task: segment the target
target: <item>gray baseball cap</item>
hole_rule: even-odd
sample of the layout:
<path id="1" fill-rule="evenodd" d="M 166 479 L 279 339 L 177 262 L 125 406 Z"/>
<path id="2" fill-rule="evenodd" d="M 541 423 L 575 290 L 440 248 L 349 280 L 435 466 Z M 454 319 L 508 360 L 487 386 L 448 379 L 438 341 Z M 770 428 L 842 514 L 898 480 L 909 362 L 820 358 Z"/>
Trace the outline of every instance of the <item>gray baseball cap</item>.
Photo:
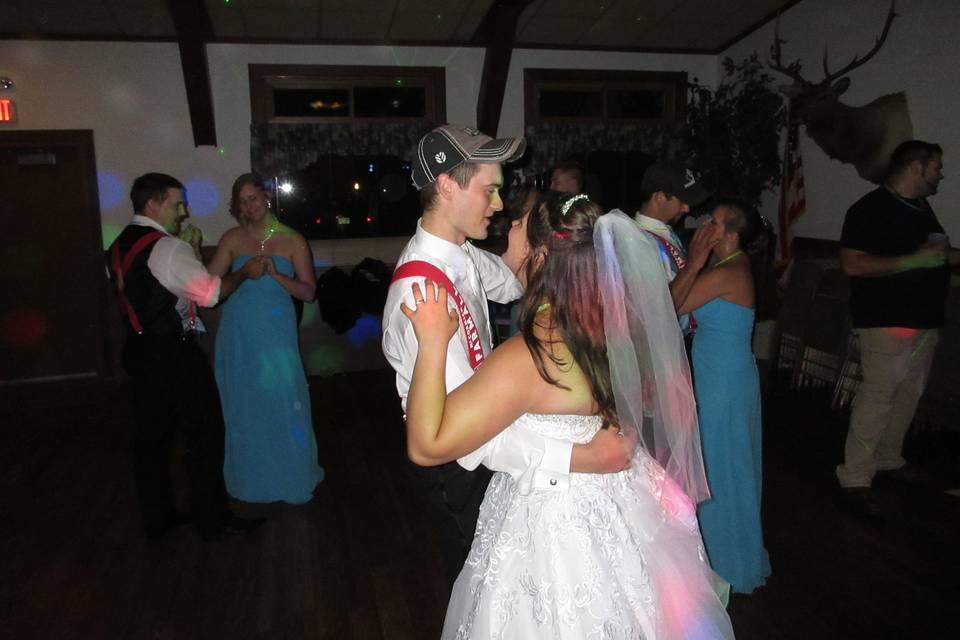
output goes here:
<path id="1" fill-rule="evenodd" d="M 412 162 L 412 180 L 418 190 L 435 181 L 440 174 L 448 172 L 467 161 L 482 162 L 508 162 L 520 158 L 525 151 L 526 143 L 523 137 L 495 139 L 471 128 L 458 125 L 446 124 L 431 131 L 421 138 L 417 145 Z"/>

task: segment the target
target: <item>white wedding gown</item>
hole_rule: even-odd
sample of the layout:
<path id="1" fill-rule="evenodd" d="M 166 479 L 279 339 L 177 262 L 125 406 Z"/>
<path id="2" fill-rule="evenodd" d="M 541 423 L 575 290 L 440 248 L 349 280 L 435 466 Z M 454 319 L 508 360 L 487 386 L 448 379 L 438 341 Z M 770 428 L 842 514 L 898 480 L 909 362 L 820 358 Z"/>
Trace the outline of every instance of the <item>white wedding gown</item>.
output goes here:
<path id="1" fill-rule="evenodd" d="M 725 607 L 727 585 L 709 567 L 699 533 L 694 505 L 646 452 L 639 448 L 630 469 L 613 475 L 571 474 L 568 492 L 533 491 L 523 495 L 511 475 L 496 473 L 487 490 L 470 554 L 454 586 L 441 638 L 453 640 L 612 639 L 695 639 L 734 638 Z M 516 422 L 550 437 L 581 443 L 589 442 L 601 425 L 599 416 L 524 415 Z"/>

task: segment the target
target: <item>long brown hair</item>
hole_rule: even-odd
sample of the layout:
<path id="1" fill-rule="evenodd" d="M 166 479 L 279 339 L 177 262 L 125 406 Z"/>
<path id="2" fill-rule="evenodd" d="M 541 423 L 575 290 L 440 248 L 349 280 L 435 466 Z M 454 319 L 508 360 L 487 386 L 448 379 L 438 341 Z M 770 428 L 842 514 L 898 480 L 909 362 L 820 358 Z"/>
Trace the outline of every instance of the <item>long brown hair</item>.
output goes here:
<path id="1" fill-rule="evenodd" d="M 564 194 L 548 191 L 535 206 L 528 221 L 528 239 L 533 256 L 528 263 L 528 285 L 520 306 L 519 324 L 521 332 L 542 378 L 551 385 L 568 389 L 547 372 L 545 359 L 549 358 L 555 365 L 561 368 L 570 364 L 555 352 L 553 345 L 561 341 L 588 379 L 593 397 L 606 423 L 617 423 L 607 356 L 602 307 L 597 280 L 597 266 L 593 240 L 593 225 L 603 210 L 583 194 Z M 560 340 L 542 340 L 534 332 L 540 310 L 545 303 L 549 303 L 551 326 Z"/>

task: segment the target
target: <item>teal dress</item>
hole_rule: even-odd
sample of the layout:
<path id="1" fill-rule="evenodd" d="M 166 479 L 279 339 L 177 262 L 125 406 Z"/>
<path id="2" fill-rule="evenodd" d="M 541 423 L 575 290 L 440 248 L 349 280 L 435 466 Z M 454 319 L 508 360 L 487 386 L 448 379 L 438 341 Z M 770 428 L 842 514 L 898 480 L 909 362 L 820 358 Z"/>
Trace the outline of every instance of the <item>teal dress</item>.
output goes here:
<path id="1" fill-rule="evenodd" d="M 264 275 L 261 279 L 244 281 L 224 304 L 215 346 L 215 370 L 226 426 L 224 476 L 228 492 L 238 500 L 261 503 L 277 502 L 304 503 L 311 499 L 314 488 L 323 478 L 324 472 L 317 462 L 317 448 L 312 423 L 309 391 L 299 351 L 296 316 L 290 295 L 271 277 Z M 295 269 L 289 259 L 274 256 L 277 271 L 292 277 Z M 232 263 L 232 270 L 240 269 L 250 257 L 239 257 Z"/>
<path id="2" fill-rule="evenodd" d="M 751 344 L 754 310 L 717 298 L 694 311 L 697 326 L 692 349 L 694 384 L 698 408 L 703 455 L 712 498 L 699 506 L 698 513 L 703 541 L 713 569 L 730 584 L 733 592 L 748 593 L 762 585 L 770 572 L 769 558 L 763 544 L 760 515 L 762 478 L 761 441 L 761 406 L 758 374 Z"/>

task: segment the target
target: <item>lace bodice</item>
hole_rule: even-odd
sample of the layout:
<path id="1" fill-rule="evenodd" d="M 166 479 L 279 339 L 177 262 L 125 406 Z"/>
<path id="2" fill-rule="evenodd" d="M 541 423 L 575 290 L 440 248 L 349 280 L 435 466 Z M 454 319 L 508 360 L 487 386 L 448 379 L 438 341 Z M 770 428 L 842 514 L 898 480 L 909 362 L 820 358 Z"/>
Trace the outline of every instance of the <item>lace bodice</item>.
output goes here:
<path id="1" fill-rule="evenodd" d="M 602 426 L 602 416 L 594 415 L 585 416 L 579 415 L 525 414 L 514 423 L 518 426 L 522 426 L 547 437 L 574 442 L 580 444 L 589 442 Z"/>

